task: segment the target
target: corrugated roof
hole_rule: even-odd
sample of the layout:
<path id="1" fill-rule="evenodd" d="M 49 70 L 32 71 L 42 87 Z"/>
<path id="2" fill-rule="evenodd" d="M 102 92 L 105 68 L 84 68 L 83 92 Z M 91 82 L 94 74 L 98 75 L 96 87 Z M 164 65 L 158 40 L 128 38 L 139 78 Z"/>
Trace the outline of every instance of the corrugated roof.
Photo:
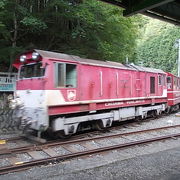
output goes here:
<path id="1" fill-rule="evenodd" d="M 71 55 L 60 53 L 47 51 L 34 49 L 37 52 L 43 57 L 51 59 L 54 59 L 59 60 L 57 59 L 65 60 L 74 61 L 78 62 L 82 64 L 87 64 L 91 65 L 102 66 L 118 68 L 131 70 L 140 71 L 156 73 L 160 73 L 165 74 L 165 72 L 159 69 L 143 67 L 132 64 L 126 65 L 121 64 L 121 63 L 110 61 L 104 61 L 96 60 L 81 58 L 78 56 Z"/>
<path id="2" fill-rule="evenodd" d="M 95 60 L 91 59 L 81 58 L 78 56 L 71 55 L 60 53 L 47 51 L 39 50 L 34 50 L 37 52 L 43 57 L 49 58 L 56 59 L 68 60 L 75 61 L 79 62 L 83 64 L 88 64 L 95 65 L 106 66 L 117 67 L 125 69 L 131 69 L 131 68 L 124 65 L 120 63 L 111 61 L 107 61 Z"/>
<path id="3" fill-rule="evenodd" d="M 138 66 L 132 63 L 133 64 L 128 65 L 140 71 L 152 72 L 157 73 L 161 73 L 165 74 L 165 72 L 163 70 L 154 68 L 146 67 Z"/>

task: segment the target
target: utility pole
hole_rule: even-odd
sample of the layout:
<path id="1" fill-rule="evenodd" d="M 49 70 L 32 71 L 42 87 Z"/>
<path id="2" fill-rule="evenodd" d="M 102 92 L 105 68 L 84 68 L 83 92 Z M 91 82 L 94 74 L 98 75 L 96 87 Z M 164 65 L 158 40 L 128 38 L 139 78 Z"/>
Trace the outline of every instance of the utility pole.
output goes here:
<path id="1" fill-rule="evenodd" d="M 127 55 L 126 58 L 126 64 L 129 64 L 129 60 Z"/>
<path id="2" fill-rule="evenodd" d="M 177 62 L 178 70 L 178 77 L 180 77 L 180 39 L 177 39 L 174 45 L 176 46 L 174 47 L 178 49 L 178 58 Z"/>
<path id="3" fill-rule="evenodd" d="M 178 77 L 180 77 L 180 39 L 176 40 L 178 41 Z"/>

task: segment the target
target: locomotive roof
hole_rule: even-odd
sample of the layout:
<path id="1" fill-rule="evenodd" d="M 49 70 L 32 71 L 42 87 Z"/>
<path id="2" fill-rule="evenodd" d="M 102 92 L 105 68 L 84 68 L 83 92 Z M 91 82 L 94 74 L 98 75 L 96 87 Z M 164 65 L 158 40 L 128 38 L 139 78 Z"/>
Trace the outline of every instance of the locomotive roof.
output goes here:
<path id="1" fill-rule="evenodd" d="M 37 52 L 43 57 L 50 58 L 60 59 L 67 60 L 76 61 L 82 63 L 91 64 L 96 65 L 109 66 L 119 67 L 127 69 L 132 69 L 128 67 L 127 67 L 124 65 L 123 64 L 111 61 L 94 60 L 92 59 L 81 58 L 78 56 L 65 54 L 63 53 L 59 53 L 47 51 L 39 50 L 34 50 Z"/>
<path id="2" fill-rule="evenodd" d="M 163 70 L 154 68 L 146 67 L 138 66 L 132 63 L 127 66 L 130 66 L 140 71 L 144 71 L 149 72 L 159 73 L 166 74 Z"/>
<path id="3" fill-rule="evenodd" d="M 70 55 L 62 53 L 53 52 L 49 51 L 39 50 L 35 49 L 35 51 L 39 53 L 42 57 L 51 58 L 67 60 L 70 60 L 79 62 L 83 64 L 97 65 L 102 66 L 108 66 L 117 68 L 133 70 L 140 71 L 150 72 L 154 73 L 158 73 L 165 74 L 165 72 L 159 69 L 143 67 L 132 64 L 128 65 L 124 65 L 120 63 L 111 61 L 91 60 L 93 59 L 80 58 L 79 56 Z"/>

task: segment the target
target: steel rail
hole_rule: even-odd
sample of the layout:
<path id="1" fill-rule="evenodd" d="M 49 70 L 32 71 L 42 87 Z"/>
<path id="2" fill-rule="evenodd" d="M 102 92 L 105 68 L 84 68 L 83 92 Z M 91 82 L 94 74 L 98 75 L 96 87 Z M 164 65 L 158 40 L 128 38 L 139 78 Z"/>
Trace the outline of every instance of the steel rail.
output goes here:
<path id="1" fill-rule="evenodd" d="M 99 140 L 102 139 L 113 138 L 121 136 L 125 136 L 134 134 L 143 133 L 154 131 L 165 130 L 167 129 L 180 127 L 180 125 L 175 125 L 171 126 L 165 126 L 158 128 L 146 129 L 137 131 L 133 131 L 124 133 L 120 133 L 111 135 L 100 136 L 96 137 L 92 137 L 88 138 L 80 139 L 71 140 L 63 142 L 58 142 L 56 141 L 39 144 L 35 144 L 21 147 L 6 149 L 2 149 L 4 150 L 0 151 L 0 157 L 1 155 L 10 154 L 14 154 L 21 153 L 29 151 L 38 150 L 43 150 L 41 149 L 57 146 L 71 144 L 75 143 L 79 143 L 87 141 Z"/>
<path id="2" fill-rule="evenodd" d="M 118 125 L 119 126 L 112 126 L 107 129 L 98 130 L 90 132 L 86 132 L 82 134 L 76 134 L 76 135 L 71 137 L 71 139 L 61 139 L 57 140 L 62 142 L 67 141 L 72 141 L 72 139 L 75 140 L 77 140 L 79 138 L 85 138 L 86 136 L 93 135 L 97 135 L 97 133 L 105 133 L 110 131 L 111 130 L 118 130 L 122 128 L 122 127 Z M 20 134 L 20 135 L 16 137 L 12 137 L 4 139 L 0 138 L 0 141 L 8 142 L 24 139 L 24 140 L 27 139 L 32 140 L 30 141 L 34 141 L 36 142 L 35 144 L 37 144 L 37 142 L 39 143 L 40 144 L 44 144 L 44 142 L 40 142 L 37 141 L 32 139 L 28 139 L 30 138 L 27 136 L 27 137 L 24 135 Z M 130 121 L 126 122 L 125 126 L 126 124 L 126 126 L 130 124 L 132 126 L 137 125 L 137 122 L 133 122 Z M 141 122 L 146 122 L 150 120 L 154 120 L 156 118 L 149 118 L 145 120 L 141 120 Z M 160 117 L 156 117 L 157 120 Z M 48 142 L 50 141 L 46 142 L 46 143 L 50 143 Z M 120 121 L 119 123 L 121 123 Z M 1 156 L 1 152 L 0 154 Z"/>
<path id="3" fill-rule="evenodd" d="M 12 172 L 20 171 L 26 169 L 28 169 L 32 167 L 37 165 L 41 165 L 49 163 L 56 161 L 71 159 L 77 157 L 94 154 L 101 153 L 107 151 L 118 149 L 119 149 L 136 145 L 139 145 L 152 142 L 164 140 L 171 138 L 180 136 L 180 133 L 168 135 L 152 138 L 151 138 L 143 140 L 134 141 L 122 144 L 115 145 L 103 147 L 104 148 L 99 148 L 91 150 L 84 151 L 80 152 L 63 155 L 56 156 L 43 159 L 35 160 L 29 162 L 25 162 L 21 164 L 15 165 L 10 165 L 5 167 L 1 167 L 0 170 L 0 175 L 6 174 Z"/>

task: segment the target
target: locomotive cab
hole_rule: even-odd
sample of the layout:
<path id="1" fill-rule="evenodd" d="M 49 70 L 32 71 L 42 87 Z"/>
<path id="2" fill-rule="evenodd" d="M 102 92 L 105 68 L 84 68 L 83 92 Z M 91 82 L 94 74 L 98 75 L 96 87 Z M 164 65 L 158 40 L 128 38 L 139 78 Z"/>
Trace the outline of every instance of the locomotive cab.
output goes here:
<path id="1" fill-rule="evenodd" d="M 21 120 L 21 125 L 26 126 L 27 126 L 33 129 L 42 131 L 46 130 L 49 124 L 48 123 L 47 108 L 45 100 L 46 95 L 44 89 L 46 89 L 47 76 L 46 73 L 47 67 L 47 63 L 39 53 L 35 51 L 31 51 L 19 56 L 16 60 L 14 64 L 15 67 L 18 68 L 18 78 L 16 87 L 15 98 L 12 104 L 12 106 L 16 107 L 17 111 L 16 111 Z"/>
<path id="2" fill-rule="evenodd" d="M 17 109 L 18 116 L 21 120 L 21 126 L 27 127 L 34 130 L 38 132 L 42 132 L 48 129 L 52 129 L 53 123 L 50 117 L 60 113 L 53 109 L 59 106 L 64 107 L 65 102 L 66 103 L 76 101 L 79 97 L 77 91 L 77 75 L 78 67 L 76 62 L 72 61 L 65 61 L 53 56 L 49 52 L 47 55 L 45 51 L 38 50 L 34 50 L 23 54 L 18 57 L 13 65 L 19 70 L 17 84 L 17 89 L 15 95 L 14 105 Z M 70 110 L 67 105 L 65 107 L 69 109 L 64 112 L 63 108 L 61 114 L 67 114 Z M 53 131 L 57 131 L 54 128 Z M 49 55 L 51 55 L 50 59 Z"/>

